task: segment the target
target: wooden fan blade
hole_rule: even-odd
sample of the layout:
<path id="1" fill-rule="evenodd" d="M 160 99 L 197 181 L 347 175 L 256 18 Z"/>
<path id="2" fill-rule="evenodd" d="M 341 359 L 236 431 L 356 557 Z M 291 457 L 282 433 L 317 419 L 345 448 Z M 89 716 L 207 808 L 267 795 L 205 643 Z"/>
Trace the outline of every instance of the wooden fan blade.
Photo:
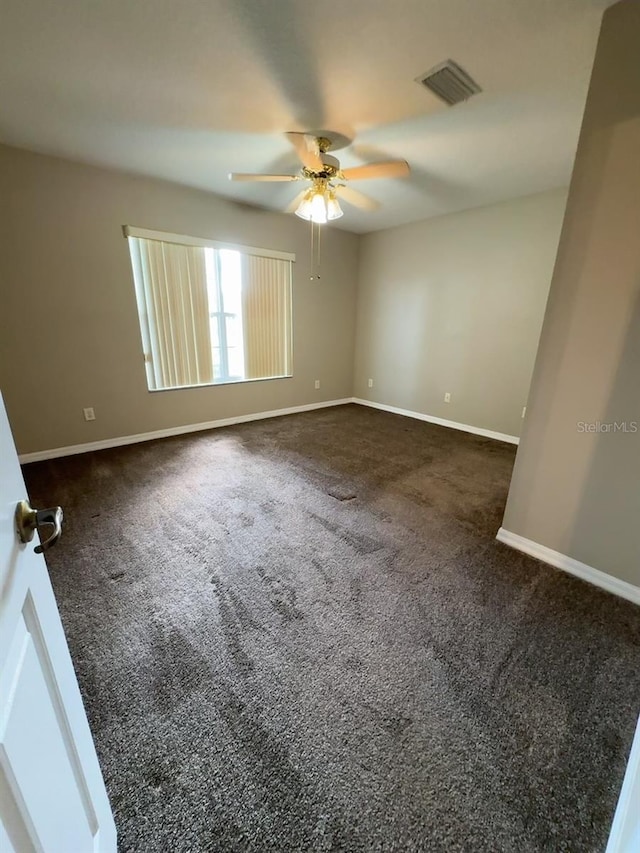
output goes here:
<path id="1" fill-rule="evenodd" d="M 317 140 L 311 135 L 295 132 L 289 132 L 285 134 L 295 149 L 303 165 L 310 170 L 316 172 L 323 171 L 324 165 L 321 159 Z"/>
<path id="2" fill-rule="evenodd" d="M 380 203 L 366 195 L 350 187 L 339 185 L 335 189 L 337 196 L 342 200 L 360 209 L 373 211 L 380 207 Z"/>
<path id="3" fill-rule="evenodd" d="M 404 177 L 410 173 L 410 168 L 407 162 L 403 160 L 398 160 L 394 161 L 386 161 L 342 170 L 342 174 L 346 180 L 376 179 L 381 178 Z"/>
<path id="4" fill-rule="evenodd" d="M 308 189 L 306 188 L 299 192 L 295 197 L 287 206 L 285 209 L 285 213 L 293 213 L 297 208 L 308 191 Z"/>
<path id="5" fill-rule="evenodd" d="M 280 175 L 260 174 L 238 173 L 229 173 L 229 180 L 234 181 L 250 181 L 277 182 L 294 181 L 298 180 L 298 176 L 294 175 Z"/>

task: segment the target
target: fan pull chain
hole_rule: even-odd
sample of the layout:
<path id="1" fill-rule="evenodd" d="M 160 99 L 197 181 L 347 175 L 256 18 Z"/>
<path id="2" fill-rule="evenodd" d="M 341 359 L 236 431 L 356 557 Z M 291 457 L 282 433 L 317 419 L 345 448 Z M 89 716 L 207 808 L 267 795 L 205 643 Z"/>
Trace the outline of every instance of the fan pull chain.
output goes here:
<path id="1" fill-rule="evenodd" d="M 320 260 L 321 238 L 321 225 L 318 223 L 314 223 L 312 219 L 310 222 L 311 228 L 310 263 L 310 280 L 320 280 Z M 314 235 L 314 228 L 316 229 Z"/>
<path id="2" fill-rule="evenodd" d="M 310 220 L 310 232 L 311 236 L 310 255 L 310 280 L 313 281 L 314 279 L 314 225 L 313 220 Z"/>

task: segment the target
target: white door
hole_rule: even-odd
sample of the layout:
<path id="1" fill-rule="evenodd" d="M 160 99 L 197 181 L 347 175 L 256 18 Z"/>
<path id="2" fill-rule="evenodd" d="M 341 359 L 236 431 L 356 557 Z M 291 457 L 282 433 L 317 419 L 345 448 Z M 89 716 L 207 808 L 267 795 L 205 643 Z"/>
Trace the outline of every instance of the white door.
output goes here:
<path id="1" fill-rule="evenodd" d="M 39 535 L 26 545 L 21 543 L 15 528 L 15 506 L 27 496 L 4 406 L 0 395 L 0 850 L 4 853 L 116 853 L 116 829 L 43 555 L 34 552 Z"/>
<path id="2" fill-rule="evenodd" d="M 612 826 L 606 853 L 638 853 L 640 849 L 640 719 L 639 717 L 622 788 Z"/>

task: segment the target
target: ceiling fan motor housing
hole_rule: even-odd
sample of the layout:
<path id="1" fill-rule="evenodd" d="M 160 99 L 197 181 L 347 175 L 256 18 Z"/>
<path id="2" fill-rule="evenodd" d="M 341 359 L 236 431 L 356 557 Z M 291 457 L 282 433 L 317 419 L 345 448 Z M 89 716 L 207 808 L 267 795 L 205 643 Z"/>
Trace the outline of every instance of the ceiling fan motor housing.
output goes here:
<path id="1" fill-rule="evenodd" d="M 323 165 L 322 171 L 317 171 L 311 170 L 305 167 L 302 171 L 305 177 L 312 179 L 316 178 L 333 179 L 337 175 L 340 170 L 340 163 L 338 159 L 331 155 L 321 152 L 319 155 Z"/>
<path id="2" fill-rule="evenodd" d="M 332 177 L 340 171 L 340 164 L 339 160 L 335 157 L 331 155 L 325 153 L 321 153 L 320 156 L 324 166 L 325 170 L 329 177 Z"/>

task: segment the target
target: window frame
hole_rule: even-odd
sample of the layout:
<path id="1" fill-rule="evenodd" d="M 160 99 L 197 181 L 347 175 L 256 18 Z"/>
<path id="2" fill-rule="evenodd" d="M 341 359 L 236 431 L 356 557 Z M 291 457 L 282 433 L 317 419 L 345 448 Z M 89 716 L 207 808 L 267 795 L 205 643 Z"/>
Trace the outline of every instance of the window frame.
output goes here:
<path id="1" fill-rule="evenodd" d="M 297 261 L 295 253 L 252 246 L 143 228 L 123 224 L 122 229 L 125 238 L 133 237 L 196 247 L 236 251 L 242 254 L 287 261 L 292 265 Z M 294 328 L 293 315 L 293 266 L 290 266 L 289 286 L 290 318 L 290 373 L 274 376 L 240 379 L 228 378 L 228 364 L 224 380 L 186 385 L 177 385 L 160 388 L 150 388 L 147 375 L 146 385 L 148 393 L 160 393 L 181 390 L 191 390 L 228 385 L 240 385 L 248 383 L 289 379 L 293 378 Z M 146 345 L 142 321 L 143 313 L 138 296 L 138 287 L 134 280 L 135 285 L 138 317 L 143 347 L 143 357 L 146 362 Z M 223 335 L 219 340 L 226 339 L 226 313 L 210 312 L 210 318 L 218 315 L 218 328 L 220 332 L 220 319 L 222 317 Z M 221 297 L 221 283 L 216 275 L 219 293 Z M 227 361 L 226 348 L 223 361 Z M 216 264 L 219 264 L 219 256 L 216 256 Z"/>

